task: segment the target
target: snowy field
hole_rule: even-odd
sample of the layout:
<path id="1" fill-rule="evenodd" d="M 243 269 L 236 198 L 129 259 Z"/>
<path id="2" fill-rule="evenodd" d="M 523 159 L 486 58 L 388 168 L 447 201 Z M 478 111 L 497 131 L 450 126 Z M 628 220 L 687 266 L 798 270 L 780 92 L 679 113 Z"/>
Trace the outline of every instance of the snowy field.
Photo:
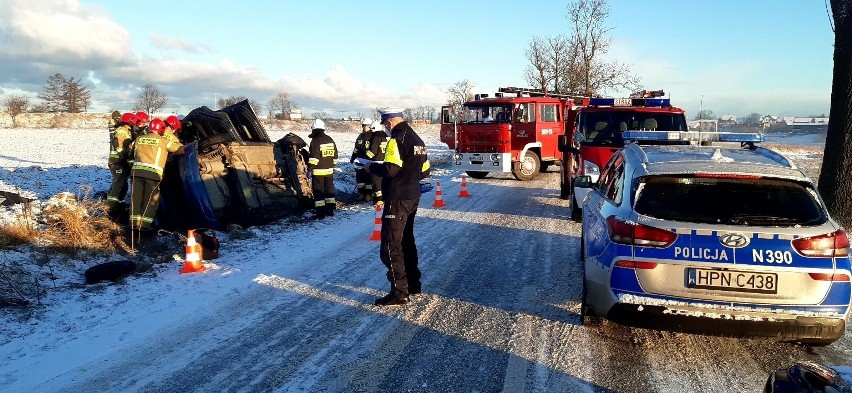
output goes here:
<path id="1" fill-rule="evenodd" d="M 332 219 L 317 221 L 284 220 L 265 226 L 249 228 L 237 234 L 221 232 L 222 258 L 204 263 L 209 271 L 203 274 L 178 275 L 181 263 L 156 264 L 151 271 L 114 284 L 83 285 L 83 271 L 94 264 L 122 258 L 118 256 L 81 257 L 75 261 L 61 255 L 37 256 L 25 248 L 0 251 L 0 264 L 38 264 L 47 290 L 41 306 L 20 310 L 12 309 L 0 310 L 0 389 L 7 392 L 57 391 L 76 382 L 67 374 L 72 370 L 96 366 L 89 362 L 110 355 L 115 348 L 144 347 L 151 332 L 162 331 L 217 310 L 232 298 L 251 291 L 260 284 L 324 298 L 334 294 L 316 294 L 294 281 L 286 281 L 269 272 L 310 270 L 314 255 L 331 255 L 340 243 L 369 232 L 373 224 L 373 210 L 369 204 L 349 204 Z M 64 190 L 79 194 L 106 190 L 111 179 L 106 166 L 108 149 L 106 130 L 72 130 L 0 129 L 0 190 L 12 191 L 42 200 Z M 770 145 L 790 157 L 814 179 L 818 174 L 822 147 L 813 138 L 798 137 L 785 140 L 773 140 Z M 421 131 L 434 164 L 433 179 L 457 188 L 461 174 L 448 169 L 450 152 L 439 140 L 436 126 L 429 126 Z M 339 171 L 335 176 L 338 193 L 351 193 L 354 189 L 353 169 L 348 160 L 357 133 L 331 133 L 341 153 Z M 201 350 L 169 354 L 170 358 L 189 363 L 205 353 Z M 0 220 L 11 221 L 22 214 L 17 207 L 5 207 L 0 213 Z M 344 269 L 343 261 L 325 261 L 324 269 Z M 348 288 L 379 297 L 381 292 L 371 288 Z M 308 385 L 290 385 L 281 391 L 311 390 Z M 272 141 L 283 137 L 288 130 L 269 131 Z M 183 248 L 174 242 L 175 257 L 182 258 Z M 233 332 L 218 332 L 223 342 Z M 382 287 L 381 277 L 375 279 L 375 286 Z M 295 132 L 309 142 L 306 133 Z M 147 385 L 144 381 L 133 381 L 139 386 Z M 503 226 L 522 225 L 509 221 Z M 264 307 L 263 300 L 252 307 Z M 376 256 L 369 264 L 378 264 Z"/>

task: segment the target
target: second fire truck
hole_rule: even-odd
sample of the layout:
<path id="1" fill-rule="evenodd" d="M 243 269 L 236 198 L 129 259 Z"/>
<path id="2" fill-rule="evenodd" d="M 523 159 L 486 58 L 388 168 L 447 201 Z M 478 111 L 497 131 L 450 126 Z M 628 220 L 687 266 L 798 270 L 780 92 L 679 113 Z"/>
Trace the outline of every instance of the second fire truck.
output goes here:
<path id="1" fill-rule="evenodd" d="M 672 106 L 662 91 L 640 91 L 627 98 L 580 97 L 528 88 L 506 87 L 498 90 L 494 97 L 482 94 L 467 102 L 454 114 L 451 106 L 442 107 L 441 141 L 453 149 L 453 168 L 465 171 L 472 178 L 484 178 L 490 173 L 512 173 L 518 180 L 531 180 L 551 166 L 561 165 L 560 184 L 560 198 L 571 200 L 572 218 L 579 218 L 578 206 L 588 189 L 583 187 L 575 187 L 575 179 L 582 178 L 587 184 L 596 182 L 601 170 L 615 151 L 623 147 L 622 131 L 630 130 L 687 131 L 684 110 Z"/>

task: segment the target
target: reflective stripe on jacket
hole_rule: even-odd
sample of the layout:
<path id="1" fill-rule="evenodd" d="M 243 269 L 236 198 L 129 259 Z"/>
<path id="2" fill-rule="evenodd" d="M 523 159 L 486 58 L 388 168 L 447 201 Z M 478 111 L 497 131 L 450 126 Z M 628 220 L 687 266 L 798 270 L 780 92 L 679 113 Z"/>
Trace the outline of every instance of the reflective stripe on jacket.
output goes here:
<path id="1" fill-rule="evenodd" d="M 127 159 L 130 151 L 130 146 L 133 140 L 131 126 L 125 123 L 115 128 L 110 141 L 110 150 L 108 162 L 109 164 L 122 163 L 128 160 Z"/>
<path id="2" fill-rule="evenodd" d="M 168 157 L 168 153 L 177 151 L 182 145 L 169 142 L 166 138 L 156 133 L 151 132 L 136 139 L 133 143 L 134 163 L 133 161 L 132 170 L 135 176 L 137 171 L 143 171 L 156 174 L 158 178 L 162 177 L 165 165 Z"/>
<path id="3" fill-rule="evenodd" d="M 309 156 L 308 165 L 309 169 L 313 175 L 323 176 L 332 175 L 334 166 L 337 164 L 338 153 L 336 145 L 332 138 L 327 135 L 321 130 L 313 130 L 309 150 Z"/>
<path id="4" fill-rule="evenodd" d="M 430 166 L 428 159 L 426 146 L 422 140 L 406 122 L 401 122 L 393 128 L 391 137 L 387 143 L 383 164 L 371 164 L 369 169 L 370 173 L 383 177 L 382 186 L 383 198 L 386 202 L 397 200 L 420 200 L 420 180 L 429 176 Z"/>

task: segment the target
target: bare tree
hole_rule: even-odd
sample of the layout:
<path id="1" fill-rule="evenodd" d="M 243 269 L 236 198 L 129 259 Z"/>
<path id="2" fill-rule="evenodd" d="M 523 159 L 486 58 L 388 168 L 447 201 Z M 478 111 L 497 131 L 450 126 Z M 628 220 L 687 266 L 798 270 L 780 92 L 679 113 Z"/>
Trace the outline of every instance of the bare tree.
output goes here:
<path id="1" fill-rule="evenodd" d="M 263 108 L 262 104 L 258 101 L 253 99 L 249 99 L 249 104 L 253 111 L 257 114 L 261 113 L 262 108 Z"/>
<path id="2" fill-rule="evenodd" d="M 535 88 L 546 90 L 552 78 L 549 71 L 553 68 L 550 63 L 551 58 L 548 54 L 548 50 L 545 38 L 537 37 L 533 37 L 530 42 L 528 47 L 525 51 L 525 55 L 529 63 L 524 72 L 524 79 Z"/>
<path id="3" fill-rule="evenodd" d="M 318 111 L 320 112 L 314 112 L 311 116 L 315 119 L 320 119 L 325 120 L 329 118 L 329 113 L 322 111 Z"/>
<path id="4" fill-rule="evenodd" d="M 852 227 L 852 206 L 849 202 L 852 198 L 852 46 L 848 40 L 852 33 L 852 0 L 830 0 L 831 11 L 835 36 L 834 49 L 834 63 L 830 113 L 824 155 L 818 185 L 820 193 L 834 219 L 847 228 Z"/>
<path id="5" fill-rule="evenodd" d="M 48 78 L 47 83 L 37 97 L 45 102 L 42 107 L 49 113 L 63 112 L 74 113 L 85 112 L 91 103 L 91 94 L 86 86 L 81 83 L 81 79 L 69 78 L 65 78 L 61 73 L 56 73 Z"/>
<path id="6" fill-rule="evenodd" d="M 229 96 L 227 97 L 218 97 L 216 105 L 220 108 L 224 108 L 248 99 L 244 96 Z"/>
<path id="7" fill-rule="evenodd" d="M 267 107 L 272 118 L 284 119 L 291 109 L 297 108 L 296 104 L 290 98 L 288 93 L 284 92 L 280 92 L 269 100 L 267 103 Z"/>
<path id="8" fill-rule="evenodd" d="M 57 73 L 48 77 L 48 80 L 45 86 L 43 86 L 42 91 L 36 96 L 44 102 L 44 108 L 50 113 L 61 112 L 64 108 L 64 94 L 66 82 L 66 78 L 59 73 Z"/>
<path id="9" fill-rule="evenodd" d="M 13 117 L 21 113 L 25 112 L 29 109 L 30 103 L 29 99 L 26 96 L 14 94 L 8 96 L 3 99 L 2 103 L 4 110 L 8 113 Z"/>
<path id="10" fill-rule="evenodd" d="M 70 113 L 77 113 L 86 112 L 91 102 L 91 94 L 89 91 L 87 86 L 82 85 L 80 79 L 75 80 L 73 77 L 66 80 L 64 95 L 66 106 L 66 111 Z"/>
<path id="11" fill-rule="evenodd" d="M 162 108 L 166 106 L 168 100 L 164 93 L 158 88 L 152 84 L 148 83 L 148 84 L 143 85 L 137 98 L 135 105 L 135 109 L 143 111 L 147 113 L 154 113 Z"/>
<path id="12" fill-rule="evenodd" d="M 621 87 L 632 90 L 640 87 L 638 78 L 631 76 L 629 66 L 616 62 L 607 62 L 602 59 L 610 48 L 611 40 L 607 34 L 613 29 L 604 24 L 610 12 L 607 0 L 578 0 L 569 4 L 568 20 L 572 33 L 571 39 L 579 60 L 579 72 L 582 77 L 580 86 L 582 94 L 588 96 L 601 93 L 612 88 Z"/>
<path id="13" fill-rule="evenodd" d="M 455 83 L 446 90 L 447 96 L 448 104 L 453 107 L 453 112 L 458 115 L 461 112 L 461 108 L 464 103 L 473 99 L 472 91 L 475 86 L 471 81 L 465 79 Z"/>

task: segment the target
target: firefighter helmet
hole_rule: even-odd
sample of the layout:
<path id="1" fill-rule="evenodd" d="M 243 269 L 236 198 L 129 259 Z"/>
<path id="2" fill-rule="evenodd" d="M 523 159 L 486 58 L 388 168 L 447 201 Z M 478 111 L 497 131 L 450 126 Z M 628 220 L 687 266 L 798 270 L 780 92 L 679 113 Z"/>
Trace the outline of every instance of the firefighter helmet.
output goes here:
<path id="1" fill-rule="evenodd" d="M 150 131 L 158 133 L 160 135 L 164 135 L 165 125 L 164 121 L 158 118 L 154 118 L 154 119 L 150 121 L 149 128 Z"/>
<path id="2" fill-rule="evenodd" d="M 140 111 L 135 114 L 135 115 L 137 123 L 139 126 L 147 124 L 149 121 L 149 116 L 144 112 Z"/>
<path id="3" fill-rule="evenodd" d="M 121 117 L 120 123 L 132 124 L 136 124 L 136 118 L 135 114 L 131 113 L 124 113 Z"/>
<path id="4" fill-rule="evenodd" d="M 181 123 L 177 116 L 171 115 L 172 116 L 168 116 L 165 120 L 165 124 L 170 127 L 173 131 L 177 131 L 181 129 L 182 127 Z"/>
<path id="5" fill-rule="evenodd" d="M 362 119 L 361 124 L 363 126 L 370 126 L 373 122 L 374 121 L 370 118 L 366 117 Z"/>
<path id="6" fill-rule="evenodd" d="M 380 121 L 373 121 L 370 127 L 371 131 L 376 132 L 382 132 L 384 131 L 384 127 L 382 125 Z"/>
<path id="7" fill-rule="evenodd" d="M 317 129 L 325 129 L 325 125 L 323 120 L 321 119 L 316 119 L 312 122 L 311 127 L 312 130 Z"/>

